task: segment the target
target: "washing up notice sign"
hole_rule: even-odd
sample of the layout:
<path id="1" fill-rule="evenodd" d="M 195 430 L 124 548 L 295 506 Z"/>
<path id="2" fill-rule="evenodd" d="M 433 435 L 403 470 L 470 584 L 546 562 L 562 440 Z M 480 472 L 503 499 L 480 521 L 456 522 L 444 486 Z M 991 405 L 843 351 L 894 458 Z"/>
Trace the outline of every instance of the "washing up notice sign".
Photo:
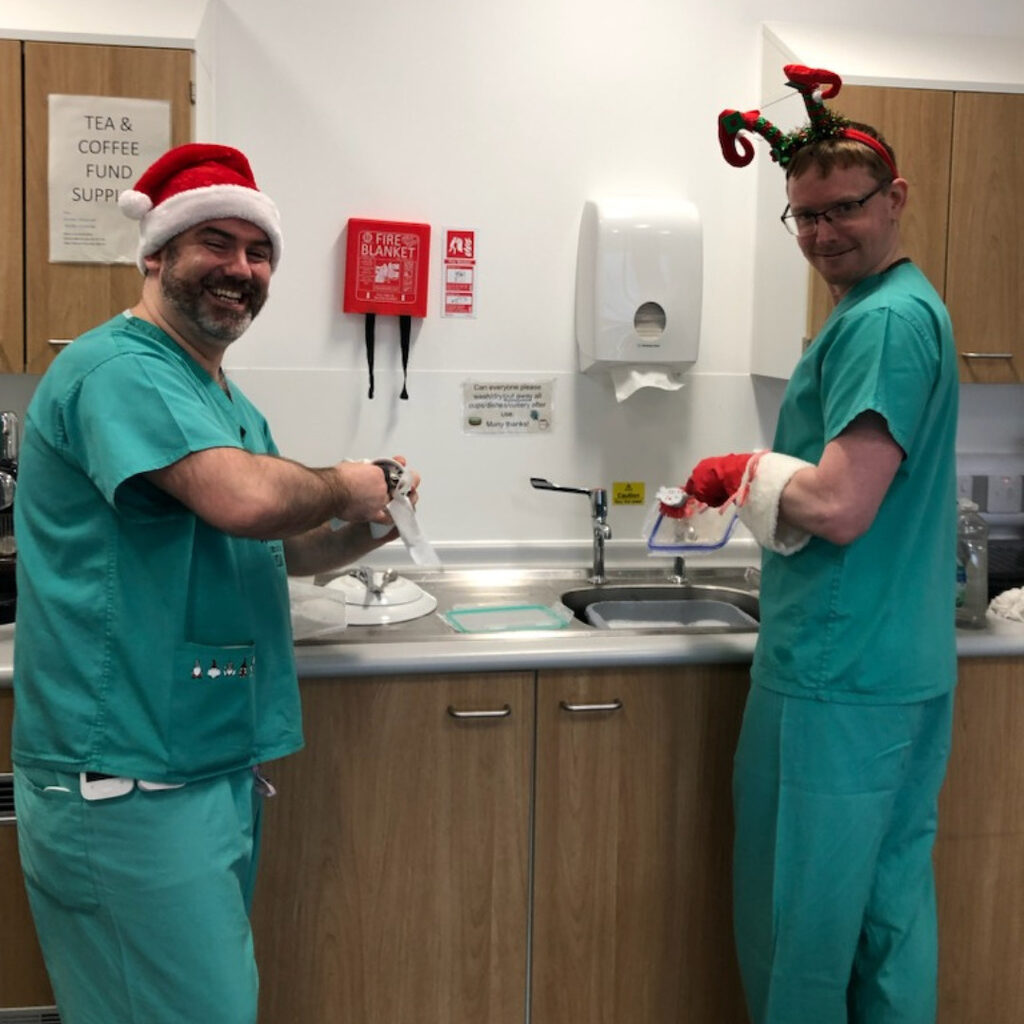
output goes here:
<path id="1" fill-rule="evenodd" d="M 463 429 L 466 434 L 536 434 L 550 432 L 552 425 L 552 400 L 554 379 L 538 381 L 467 381 L 463 383 Z"/>

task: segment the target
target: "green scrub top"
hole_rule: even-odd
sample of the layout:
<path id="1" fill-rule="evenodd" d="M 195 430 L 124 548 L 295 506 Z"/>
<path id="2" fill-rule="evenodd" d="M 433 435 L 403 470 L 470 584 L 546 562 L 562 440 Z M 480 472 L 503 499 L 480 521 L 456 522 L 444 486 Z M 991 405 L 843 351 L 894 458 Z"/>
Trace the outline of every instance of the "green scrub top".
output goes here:
<path id="1" fill-rule="evenodd" d="M 956 673 L 954 609 L 956 511 L 955 442 L 959 388 L 955 348 L 948 312 L 925 276 L 907 260 L 858 283 L 838 304 L 818 336 L 800 359 L 783 397 L 773 449 L 818 464 L 826 444 L 838 436 L 859 414 L 872 410 L 883 417 L 905 456 L 868 532 L 844 547 L 816 536 L 796 555 L 762 554 L 761 625 L 751 674 L 754 683 L 785 694 L 844 702 L 907 703 L 933 698 L 954 688 Z"/>
<path id="2" fill-rule="evenodd" d="M 15 512 L 19 549 L 13 759 L 18 765 L 101 772 L 156 781 L 186 782 L 285 755 L 302 746 L 300 705 L 293 652 L 283 543 L 227 536 L 140 476 L 199 450 L 222 446 L 277 454 L 266 420 L 234 385 L 230 399 L 204 369 L 158 327 L 124 313 L 79 338 L 59 355 L 42 379 L 27 412 Z"/>

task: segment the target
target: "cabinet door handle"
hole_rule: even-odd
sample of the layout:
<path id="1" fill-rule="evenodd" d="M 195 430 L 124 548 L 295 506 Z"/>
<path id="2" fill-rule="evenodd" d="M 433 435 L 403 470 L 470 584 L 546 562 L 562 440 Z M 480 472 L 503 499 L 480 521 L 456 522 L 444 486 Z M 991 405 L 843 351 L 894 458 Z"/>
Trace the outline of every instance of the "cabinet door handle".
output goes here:
<path id="1" fill-rule="evenodd" d="M 613 699 L 613 701 L 597 703 L 575 703 L 564 701 L 559 702 L 560 707 L 567 712 L 574 713 L 613 712 L 620 710 L 623 706 L 623 702 L 619 699 Z"/>
<path id="2" fill-rule="evenodd" d="M 1013 360 L 1014 354 L 1010 352 L 962 352 L 961 355 L 964 359 L 984 359 L 1007 360 Z"/>
<path id="3" fill-rule="evenodd" d="M 460 720 L 505 718 L 511 715 L 511 708 L 508 703 L 497 709 L 467 710 L 460 710 L 451 705 L 447 706 L 447 712 L 450 717 Z"/>

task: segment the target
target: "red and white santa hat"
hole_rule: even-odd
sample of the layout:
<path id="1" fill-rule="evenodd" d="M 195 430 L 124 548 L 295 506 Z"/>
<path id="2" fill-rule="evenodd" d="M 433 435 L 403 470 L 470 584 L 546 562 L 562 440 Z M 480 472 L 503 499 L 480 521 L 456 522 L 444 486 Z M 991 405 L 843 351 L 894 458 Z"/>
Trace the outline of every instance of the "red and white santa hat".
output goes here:
<path id="1" fill-rule="evenodd" d="M 131 188 L 121 193 L 118 202 L 122 211 L 129 217 L 140 221 L 140 239 L 137 260 L 140 270 L 145 273 L 144 257 L 158 251 L 172 238 L 197 224 L 213 219 L 238 218 L 254 224 L 266 233 L 272 246 L 271 267 L 276 268 L 282 252 L 282 236 L 279 212 L 271 199 L 257 187 L 248 159 L 236 148 L 214 144 L 192 143 L 171 149 L 151 165 Z"/>

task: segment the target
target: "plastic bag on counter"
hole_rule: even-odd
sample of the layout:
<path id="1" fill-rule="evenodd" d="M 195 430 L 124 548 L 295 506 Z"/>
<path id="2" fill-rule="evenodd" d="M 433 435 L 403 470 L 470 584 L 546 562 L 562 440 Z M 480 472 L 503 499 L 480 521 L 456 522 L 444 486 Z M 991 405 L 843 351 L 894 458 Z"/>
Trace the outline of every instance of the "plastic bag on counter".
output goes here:
<path id="1" fill-rule="evenodd" d="M 337 590 L 289 579 L 288 584 L 293 635 L 293 640 L 329 639 L 345 631 L 347 623 L 345 594 Z"/>
<path id="2" fill-rule="evenodd" d="M 737 518 L 737 506 L 731 501 L 720 507 L 709 506 L 688 495 L 679 487 L 660 487 L 645 519 L 641 533 L 650 553 L 677 553 L 709 551 L 721 548 L 729 539 Z"/>

